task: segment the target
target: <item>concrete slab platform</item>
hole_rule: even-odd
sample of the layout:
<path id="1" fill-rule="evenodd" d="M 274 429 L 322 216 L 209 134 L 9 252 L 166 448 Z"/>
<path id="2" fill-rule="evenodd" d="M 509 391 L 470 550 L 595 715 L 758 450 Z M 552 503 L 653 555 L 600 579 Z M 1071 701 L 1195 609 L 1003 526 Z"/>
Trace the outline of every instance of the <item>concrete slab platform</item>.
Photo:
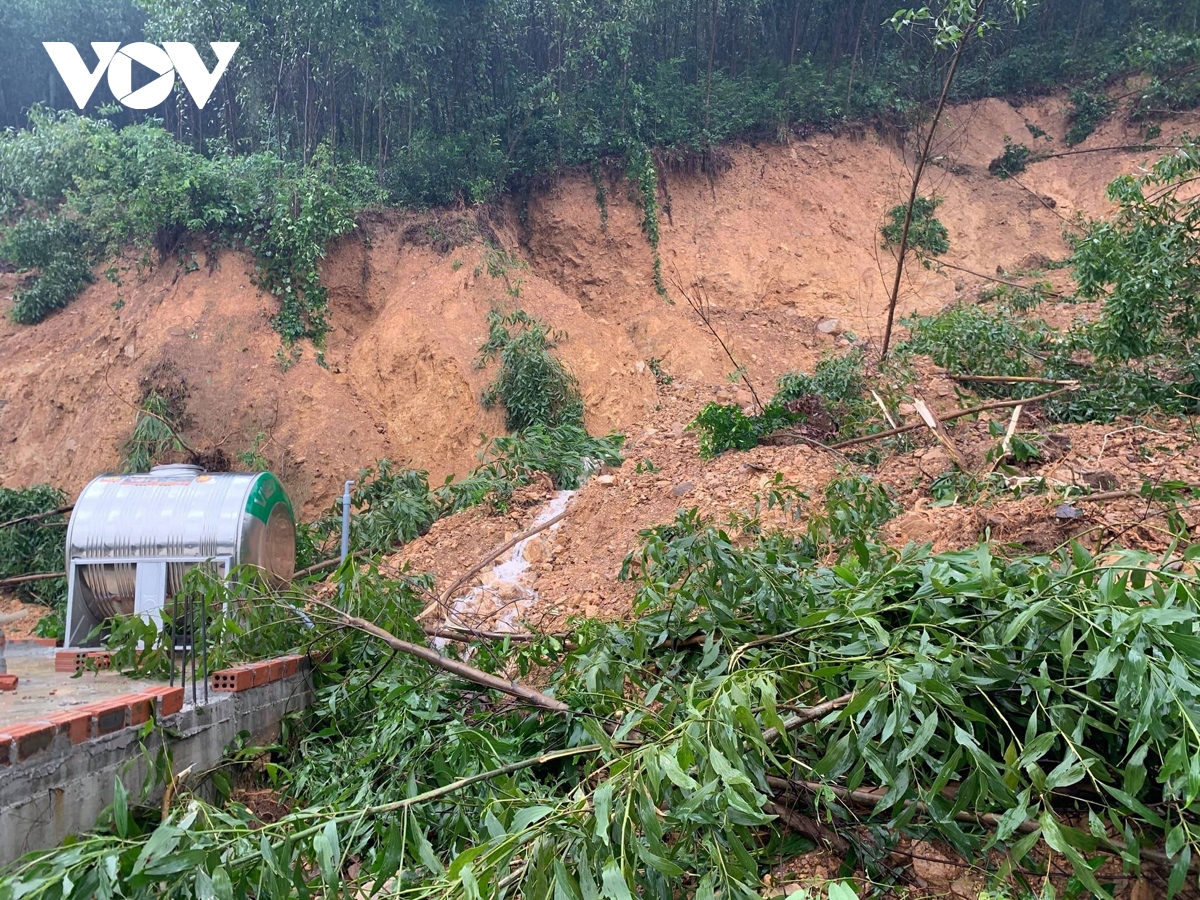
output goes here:
<path id="1" fill-rule="evenodd" d="M 19 678 L 17 691 L 0 691 L 0 729 L 19 723 L 41 719 L 53 714 L 67 711 L 74 707 L 133 693 L 165 682 L 128 678 L 115 671 L 86 671 L 76 677 L 55 671 L 55 648 L 34 645 L 19 641 L 10 641 L 5 652 L 8 672 Z"/>

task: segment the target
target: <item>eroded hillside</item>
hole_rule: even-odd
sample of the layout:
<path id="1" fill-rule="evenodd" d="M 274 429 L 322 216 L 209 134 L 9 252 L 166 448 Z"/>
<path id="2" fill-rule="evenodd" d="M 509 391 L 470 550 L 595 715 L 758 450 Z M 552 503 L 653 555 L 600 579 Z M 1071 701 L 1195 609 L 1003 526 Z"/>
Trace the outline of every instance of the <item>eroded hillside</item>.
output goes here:
<path id="1" fill-rule="evenodd" d="M 855 340 L 879 341 L 893 260 L 877 236 L 885 213 L 903 199 L 910 170 L 896 141 L 870 129 L 730 149 L 730 170 L 717 178 L 665 170 L 660 180 L 661 257 L 674 305 L 654 291 L 651 251 L 626 182 L 606 175 L 605 228 L 595 185 L 586 173 L 569 174 L 523 200 L 486 210 L 377 214 L 331 249 L 324 266 L 333 326 L 322 359 L 308 346 L 293 360 L 269 323 L 276 301 L 256 289 L 249 258 L 231 250 L 197 251 L 180 266 L 173 259 L 146 269 L 134 253 L 63 311 L 32 327 L 0 323 L 0 484 L 15 487 L 47 481 L 73 493 L 96 473 L 113 469 L 133 424 L 140 381 L 169 361 L 188 387 L 186 437 L 196 449 L 222 451 L 230 461 L 256 444 L 309 514 L 322 507 L 357 469 L 383 456 L 428 470 L 435 481 L 471 468 L 486 435 L 502 432 L 502 414 L 483 410 L 478 399 L 490 376 L 475 365 L 489 307 L 515 303 L 568 335 L 558 349 L 580 378 L 591 431 L 640 430 L 657 404 L 652 359 L 684 384 L 740 395 L 725 379 L 734 366 L 675 289 L 676 282 L 707 298 L 714 323 L 735 356 L 764 388 L 786 370 L 808 368 L 826 352 Z M 968 271 L 988 273 L 1067 255 L 1063 229 L 1076 214 L 1103 214 L 1107 181 L 1148 159 L 1148 151 L 1078 153 L 1038 162 L 1017 179 L 999 180 L 987 174 L 1007 135 L 1028 141 L 1027 123 L 1054 138 L 1039 150 L 1063 148 L 1064 99 L 1048 97 L 1021 107 L 994 99 L 953 109 L 939 144 L 940 159 L 924 189 L 945 198 L 937 214 L 949 230 L 951 248 L 940 271 L 910 266 L 900 312 L 933 311 L 982 283 Z M 1115 116 L 1078 149 L 1087 150 L 1142 142 L 1134 128 Z M 1163 142 L 1195 126 L 1194 114 L 1165 124 Z M 8 307 L 18 275 L 0 275 L 0 306 Z"/>

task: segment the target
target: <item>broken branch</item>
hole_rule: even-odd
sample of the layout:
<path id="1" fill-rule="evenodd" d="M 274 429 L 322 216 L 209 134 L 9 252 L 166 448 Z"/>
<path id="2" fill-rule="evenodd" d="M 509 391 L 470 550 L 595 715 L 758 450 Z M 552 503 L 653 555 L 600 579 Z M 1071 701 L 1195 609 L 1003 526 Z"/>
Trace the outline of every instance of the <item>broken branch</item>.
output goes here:
<path id="1" fill-rule="evenodd" d="M 442 656 L 433 649 L 402 640 L 370 621 L 351 615 L 324 601 L 310 598 L 309 602 L 331 612 L 342 624 L 377 638 L 395 651 L 418 658 L 468 681 L 514 697 L 546 710 L 560 713 L 571 711 L 566 704 L 537 690 L 516 682 L 510 682 L 463 663 Z"/>
<path id="2" fill-rule="evenodd" d="M 1078 383 L 1032 397 L 1015 400 L 997 401 L 992 403 L 984 404 L 954 413 L 943 417 L 941 421 L 946 422 L 994 409 L 1009 408 L 1019 405 L 1038 402 L 1078 389 Z M 851 439 L 830 445 L 832 449 L 839 449 L 890 437 L 916 430 L 926 426 L 921 422 Z"/>

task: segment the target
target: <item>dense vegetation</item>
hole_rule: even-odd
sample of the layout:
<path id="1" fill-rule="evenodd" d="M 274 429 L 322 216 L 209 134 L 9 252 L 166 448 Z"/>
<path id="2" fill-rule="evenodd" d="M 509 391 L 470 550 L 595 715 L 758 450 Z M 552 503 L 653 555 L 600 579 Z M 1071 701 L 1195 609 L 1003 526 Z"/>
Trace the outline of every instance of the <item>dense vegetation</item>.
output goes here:
<path id="1" fill-rule="evenodd" d="M 0 579 L 13 578 L 39 573 L 62 571 L 66 516 L 53 513 L 68 506 L 64 493 L 49 485 L 39 485 L 23 490 L 0 488 Z M 20 583 L 12 587 L 14 594 L 24 600 L 50 605 L 65 600 L 65 578 Z"/>
<path id="2" fill-rule="evenodd" d="M 92 279 L 92 265 L 131 244 L 190 265 L 197 236 L 250 249 L 256 257 L 258 282 L 281 300 L 274 323 L 287 343 L 325 336 L 325 293 L 316 268 L 329 240 L 350 229 L 362 208 L 384 201 L 411 206 L 486 201 L 565 166 L 617 164 L 634 186 L 654 255 L 655 288 L 666 293 L 657 253 L 659 180 L 670 170 L 720 174 L 728 164 L 719 144 L 732 138 L 782 139 L 792 132 L 858 120 L 884 120 L 906 127 L 938 91 L 947 49 L 928 46 L 929 31 L 885 25 L 895 10 L 878 0 L 745 0 L 621 4 L 425 3 L 396 0 L 238 4 L 201 0 L 18 0 L 0 26 L 6 53 L 0 60 L 0 123 L 29 129 L 0 137 L 0 261 L 37 274 L 18 294 L 11 316 L 30 324 L 68 303 Z M 954 85 L 955 97 L 1042 91 L 1068 80 L 1091 79 L 1072 94 L 1072 142 L 1083 139 L 1109 111 L 1103 84 L 1113 73 L 1138 69 L 1151 75 L 1133 111 L 1147 122 L 1200 98 L 1195 4 L 1136 0 L 1025 0 L 995 4 L 988 12 L 1001 25 L 970 45 Z M 205 110 L 197 109 L 182 87 L 159 109 L 136 114 L 112 103 L 102 83 L 84 117 L 59 111 L 72 104 L 39 42 L 49 34 L 84 47 L 99 35 L 194 42 L 207 55 L 207 40 L 239 40 L 241 49 Z M 946 242 L 929 215 L 928 251 L 937 254 Z M 1014 11 L 1030 13 L 1014 25 Z"/>
<path id="3" fill-rule="evenodd" d="M 91 277 L 89 264 L 114 257 L 129 244 L 142 249 L 141 265 L 191 262 L 197 249 L 188 240 L 194 234 L 255 253 L 257 282 L 281 301 L 273 323 L 287 342 L 309 337 L 319 344 L 326 330 L 326 295 L 317 269 L 328 240 L 353 228 L 357 212 L 381 198 L 372 173 L 354 165 L 336 165 L 326 150 L 313 155 L 306 166 L 284 162 L 272 152 L 203 156 L 152 122 L 117 128 L 107 121 L 34 110 L 28 129 L 0 137 L 0 216 L 16 220 L 0 245 L 0 259 L 38 272 L 32 282 L 17 291 L 13 317 L 32 324 L 71 300 Z M 120 269 L 111 267 L 111 277 L 120 278 Z"/>
<path id="4" fill-rule="evenodd" d="M 809 522 L 799 534 L 766 533 L 739 542 L 692 511 L 650 532 L 625 566 L 638 588 L 635 623 L 579 622 L 569 644 L 549 635 L 533 645 L 475 644 L 472 664 L 508 675 L 538 665 L 563 712 L 532 711 L 493 698 L 361 635 L 349 641 L 326 607 L 309 606 L 317 631 L 303 634 L 286 597 L 258 593 L 253 608 L 274 611 L 277 647 L 298 640 L 333 653 L 320 670 L 320 699 L 287 747 L 274 749 L 265 770 L 295 805 L 278 821 L 259 823 L 238 803 L 220 809 L 187 794 L 167 813 L 135 806 L 122 790 L 103 827 L 64 850 L 27 858 L 0 881 L 0 898 L 345 895 L 378 891 L 401 897 L 679 897 L 758 898 L 765 869 L 819 842 L 886 879 L 888 854 L 902 833 L 941 838 L 972 859 L 993 848 L 1009 861 L 996 873 L 1049 898 L 1048 853 L 1068 862 L 1077 895 L 1108 896 L 1114 884 L 1099 864 L 1108 856 L 1135 870 L 1166 858 L 1171 895 L 1183 885 L 1196 845 L 1196 697 L 1200 695 L 1200 649 L 1192 624 L 1200 613 L 1200 588 L 1194 576 L 1133 552 L 1102 563 L 1077 547 L 1052 556 L 1000 559 L 983 547 L 944 554 L 880 544 L 875 531 L 896 509 L 882 489 L 864 479 L 831 482 L 822 504 L 795 506 Z M 425 582 L 413 576 L 390 580 L 347 567 L 339 574 L 339 604 L 409 641 L 424 639 L 412 617 L 424 601 Z M 766 502 L 794 503 L 798 492 L 776 482 Z M 797 819 L 809 822 L 807 836 L 778 828 Z M 753 519 L 737 525 L 753 537 Z"/>
<path id="5" fill-rule="evenodd" d="M 14 0 L 0 29 L 5 55 L 0 61 L 0 125 L 22 126 L 29 106 L 41 102 L 65 109 L 72 105 L 39 43 L 43 40 L 173 40 L 193 41 L 208 57 L 207 41 L 240 41 L 242 46 L 206 109 L 198 110 L 182 91 L 150 115 L 163 119 L 168 131 L 196 149 L 272 150 L 284 159 L 308 162 L 323 144 L 338 158 L 373 167 L 396 203 L 441 204 L 459 198 L 478 201 L 559 165 L 581 165 L 639 144 L 700 150 L 739 135 L 777 136 L 797 124 L 824 126 L 848 120 L 893 116 L 907 104 L 935 97 L 940 73 L 919 37 L 883 27 L 898 5 L 880 0 L 746 0 L 607 3 L 415 2 L 392 0 L 211 2 L 207 0 Z M 958 96 L 1041 91 L 1069 80 L 1105 76 L 1150 55 L 1170 91 L 1182 86 L 1168 77 L 1194 59 L 1195 0 L 1040 0 L 1021 26 L 996 31 L 969 52 Z M 127 124 L 136 114 L 104 106 L 112 102 L 103 81 L 89 108 Z M 1169 33 L 1170 51 L 1145 53 Z M 989 13 L 1002 18 L 1003 3 Z"/>

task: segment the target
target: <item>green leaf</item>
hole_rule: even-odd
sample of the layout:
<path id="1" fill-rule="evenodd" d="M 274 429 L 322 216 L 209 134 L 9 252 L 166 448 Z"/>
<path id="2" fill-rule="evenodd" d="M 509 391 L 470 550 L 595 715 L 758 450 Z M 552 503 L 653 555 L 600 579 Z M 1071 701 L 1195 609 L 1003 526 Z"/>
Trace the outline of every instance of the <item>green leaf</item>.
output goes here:
<path id="1" fill-rule="evenodd" d="M 939 722 L 937 711 L 933 710 L 925 718 L 915 732 L 912 739 L 897 757 L 897 762 L 902 764 L 915 757 L 923 750 L 935 733 Z"/>
<path id="2" fill-rule="evenodd" d="M 114 822 L 118 835 L 122 838 L 126 838 L 130 835 L 131 825 L 127 802 L 127 792 L 120 778 L 116 777 L 114 781 L 114 793 L 112 806 Z"/>
<path id="3" fill-rule="evenodd" d="M 613 785 L 611 781 L 606 781 L 597 788 L 593 795 L 594 819 L 594 831 L 596 838 L 602 841 L 607 845 L 610 841 L 609 832 L 612 813 L 612 807 Z"/>
<path id="4" fill-rule="evenodd" d="M 614 858 L 610 858 L 604 865 L 602 875 L 602 897 L 606 900 L 634 900 L 633 896 L 629 889 L 626 879 L 618 862 Z"/>
<path id="5" fill-rule="evenodd" d="M 520 809 L 514 816 L 511 829 L 513 833 L 524 831 L 531 825 L 539 821 L 554 811 L 553 807 L 541 805 L 534 805 Z"/>

